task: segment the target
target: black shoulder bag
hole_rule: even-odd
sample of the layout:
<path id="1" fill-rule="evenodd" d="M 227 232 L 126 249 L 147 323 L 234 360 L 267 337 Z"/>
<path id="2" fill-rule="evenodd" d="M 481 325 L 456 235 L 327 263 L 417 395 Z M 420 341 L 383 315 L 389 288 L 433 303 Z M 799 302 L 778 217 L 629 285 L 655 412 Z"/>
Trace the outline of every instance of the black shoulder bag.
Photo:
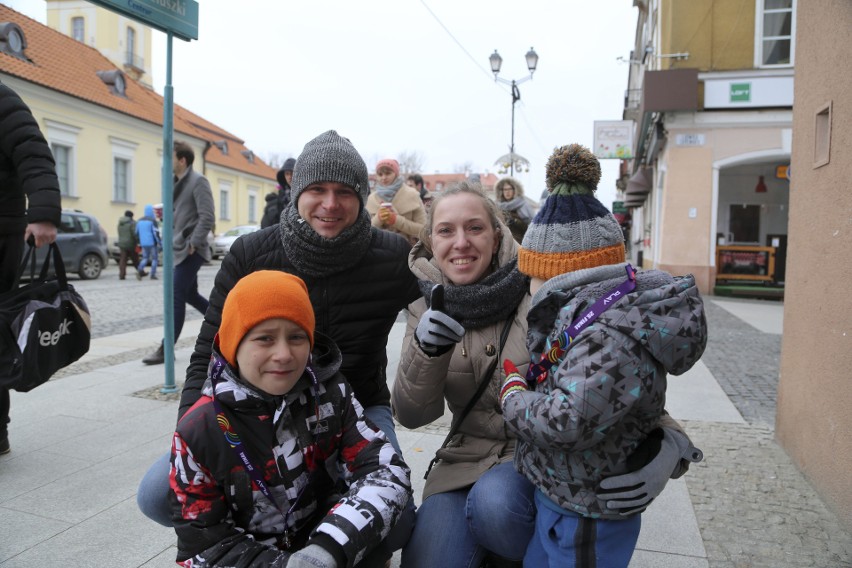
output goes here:
<path id="1" fill-rule="evenodd" d="M 490 382 L 498 361 L 501 359 L 502 352 L 514 319 L 515 312 L 512 312 L 506 321 L 501 332 L 499 348 L 494 359 L 489 366 L 483 378 L 480 382 L 476 391 L 463 410 L 454 418 L 449 432 L 438 451 L 445 448 L 456 433 L 464 420 L 481 397 Z M 431 460 L 424 477 L 426 480 L 434 465 L 439 461 L 436 451 L 436 456 Z"/>

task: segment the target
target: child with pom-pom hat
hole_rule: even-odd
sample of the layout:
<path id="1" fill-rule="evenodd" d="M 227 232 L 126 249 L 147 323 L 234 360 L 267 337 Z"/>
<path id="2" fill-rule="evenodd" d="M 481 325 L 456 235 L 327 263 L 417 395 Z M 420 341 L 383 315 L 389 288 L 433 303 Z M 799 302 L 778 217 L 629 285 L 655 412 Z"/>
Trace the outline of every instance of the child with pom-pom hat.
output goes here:
<path id="1" fill-rule="evenodd" d="M 601 176 L 600 163 L 586 147 L 574 144 L 557 148 L 547 162 L 546 178 L 549 195 L 525 234 L 518 260 L 519 270 L 531 277 L 532 302 L 527 343 L 532 358 L 529 373 L 522 377 L 508 360 L 504 362 L 507 377 L 500 394 L 504 420 L 518 438 L 515 467 L 536 485 L 536 531 L 526 553 L 525 566 L 589 566 L 584 559 L 595 558 L 598 566 L 627 567 L 639 536 L 641 511 L 661 491 L 669 477 L 682 475 L 690 461 L 700 460 L 700 453 L 664 410 L 667 373 L 682 375 L 701 357 L 706 343 L 706 326 L 702 300 L 692 276 L 676 277 L 656 269 L 637 273 L 625 261 L 624 237 L 616 219 L 594 195 Z"/>

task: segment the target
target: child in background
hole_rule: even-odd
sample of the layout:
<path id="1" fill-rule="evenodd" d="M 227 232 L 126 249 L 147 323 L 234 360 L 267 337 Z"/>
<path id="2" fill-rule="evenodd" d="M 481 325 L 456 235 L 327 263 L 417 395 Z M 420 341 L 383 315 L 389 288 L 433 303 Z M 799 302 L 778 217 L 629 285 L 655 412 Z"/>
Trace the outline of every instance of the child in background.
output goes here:
<path id="1" fill-rule="evenodd" d="M 371 217 L 371 224 L 378 228 L 398 233 L 407 238 L 410 244 L 415 244 L 419 239 L 420 233 L 426 221 L 426 215 L 423 203 L 417 190 L 403 183 L 403 178 L 399 175 L 400 171 L 398 162 L 393 159 L 382 159 L 376 165 L 376 186 L 367 199 L 365 206 Z"/>
<path id="2" fill-rule="evenodd" d="M 202 397 L 179 421 L 173 440 L 170 474 L 172 517 L 178 538 L 178 563 L 183 566 L 223 567 L 227 566 L 336 568 L 347 566 L 384 566 L 392 551 L 383 544 L 411 496 L 410 471 L 382 432 L 366 421 L 348 383 L 338 371 L 342 357 L 333 341 L 315 331 L 315 316 L 303 280 L 280 271 L 256 271 L 239 280 L 226 298 Z"/>
<path id="3" fill-rule="evenodd" d="M 519 253 L 519 270 L 531 277 L 532 305 L 528 315 L 528 346 L 533 360 L 526 378 L 519 375 L 510 360 L 504 363 L 507 376 L 500 394 L 505 423 L 519 438 L 514 462 L 518 470 L 536 485 L 536 531 L 527 550 L 523 565 L 535 567 L 628 567 L 641 528 L 640 511 L 627 517 L 607 505 L 610 498 L 599 487 L 604 477 L 616 476 L 643 467 L 653 455 L 642 455 L 649 441 L 676 446 L 681 457 L 672 476 L 680 476 L 691 461 L 701 457 L 664 411 L 667 373 L 679 375 L 691 368 L 704 352 L 707 334 L 702 300 L 692 276 L 676 277 L 656 269 L 637 273 L 625 261 L 622 231 L 614 217 L 594 196 L 601 173 L 599 162 L 589 150 L 576 144 L 556 149 L 547 164 L 546 178 L 550 195 L 528 228 Z M 662 421 L 668 428 L 657 430 Z"/>

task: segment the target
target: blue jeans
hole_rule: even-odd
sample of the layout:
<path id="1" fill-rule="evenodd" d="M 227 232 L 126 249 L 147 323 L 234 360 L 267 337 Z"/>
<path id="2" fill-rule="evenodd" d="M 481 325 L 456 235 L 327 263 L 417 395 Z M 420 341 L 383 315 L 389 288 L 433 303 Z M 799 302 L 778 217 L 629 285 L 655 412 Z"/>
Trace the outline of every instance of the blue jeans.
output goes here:
<path id="1" fill-rule="evenodd" d="M 641 515 L 638 514 L 623 520 L 607 520 L 587 518 L 565 510 L 561 510 L 539 491 L 535 491 L 535 501 L 537 508 L 536 529 L 524 558 L 524 565 L 539 568 L 584 568 L 590 566 L 613 568 L 627 568 L 635 548 L 641 526 Z"/>
<path id="2" fill-rule="evenodd" d="M 535 526 L 534 486 L 518 473 L 511 462 L 504 462 L 492 468 L 482 475 L 471 488 L 430 495 L 419 507 L 414 531 L 402 554 L 402 566 L 409 568 L 469 568 L 478 567 L 488 552 L 510 560 L 518 561 L 523 558 Z"/>
<path id="3" fill-rule="evenodd" d="M 174 268 L 173 284 L 174 288 L 174 339 L 176 343 L 179 338 L 185 319 L 185 304 L 189 304 L 204 315 L 209 305 L 208 300 L 199 294 L 197 275 L 200 268 L 204 262 L 204 258 L 197 252 L 190 255 Z"/>
<path id="4" fill-rule="evenodd" d="M 150 274 L 151 278 L 156 278 L 156 271 L 158 263 L 158 255 L 156 245 L 150 246 L 142 246 L 142 258 L 137 267 L 138 271 L 142 272 L 150 260 L 151 269 Z"/>
<path id="5" fill-rule="evenodd" d="M 137 493 L 137 504 L 143 514 L 152 520 L 166 527 L 172 527 L 170 502 L 168 496 L 169 492 L 170 452 L 161 457 L 150 467 L 141 480 Z M 398 443 L 394 430 L 390 406 L 364 407 L 364 414 L 386 434 L 399 453 Z M 412 498 L 405 513 L 386 539 L 392 550 L 398 550 L 408 539 L 408 535 L 414 522 L 414 509 Z M 391 537 L 397 537 L 402 542 L 394 542 Z M 393 549 L 394 543 L 399 545 Z M 408 523 L 407 530 L 404 523 Z"/>

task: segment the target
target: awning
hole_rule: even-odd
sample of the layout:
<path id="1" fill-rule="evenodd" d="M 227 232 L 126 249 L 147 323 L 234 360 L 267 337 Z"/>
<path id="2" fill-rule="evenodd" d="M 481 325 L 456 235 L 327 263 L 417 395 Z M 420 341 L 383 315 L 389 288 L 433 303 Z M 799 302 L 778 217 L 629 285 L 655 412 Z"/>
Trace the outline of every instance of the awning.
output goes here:
<path id="1" fill-rule="evenodd" d="M 652 183 L 651 168 L 640 168 L 627 182 L 624 194 L 626 200 L 630 200 L 631 197 L 641 197 L 644 201 L 644 197 L 650 192 Z"/>

